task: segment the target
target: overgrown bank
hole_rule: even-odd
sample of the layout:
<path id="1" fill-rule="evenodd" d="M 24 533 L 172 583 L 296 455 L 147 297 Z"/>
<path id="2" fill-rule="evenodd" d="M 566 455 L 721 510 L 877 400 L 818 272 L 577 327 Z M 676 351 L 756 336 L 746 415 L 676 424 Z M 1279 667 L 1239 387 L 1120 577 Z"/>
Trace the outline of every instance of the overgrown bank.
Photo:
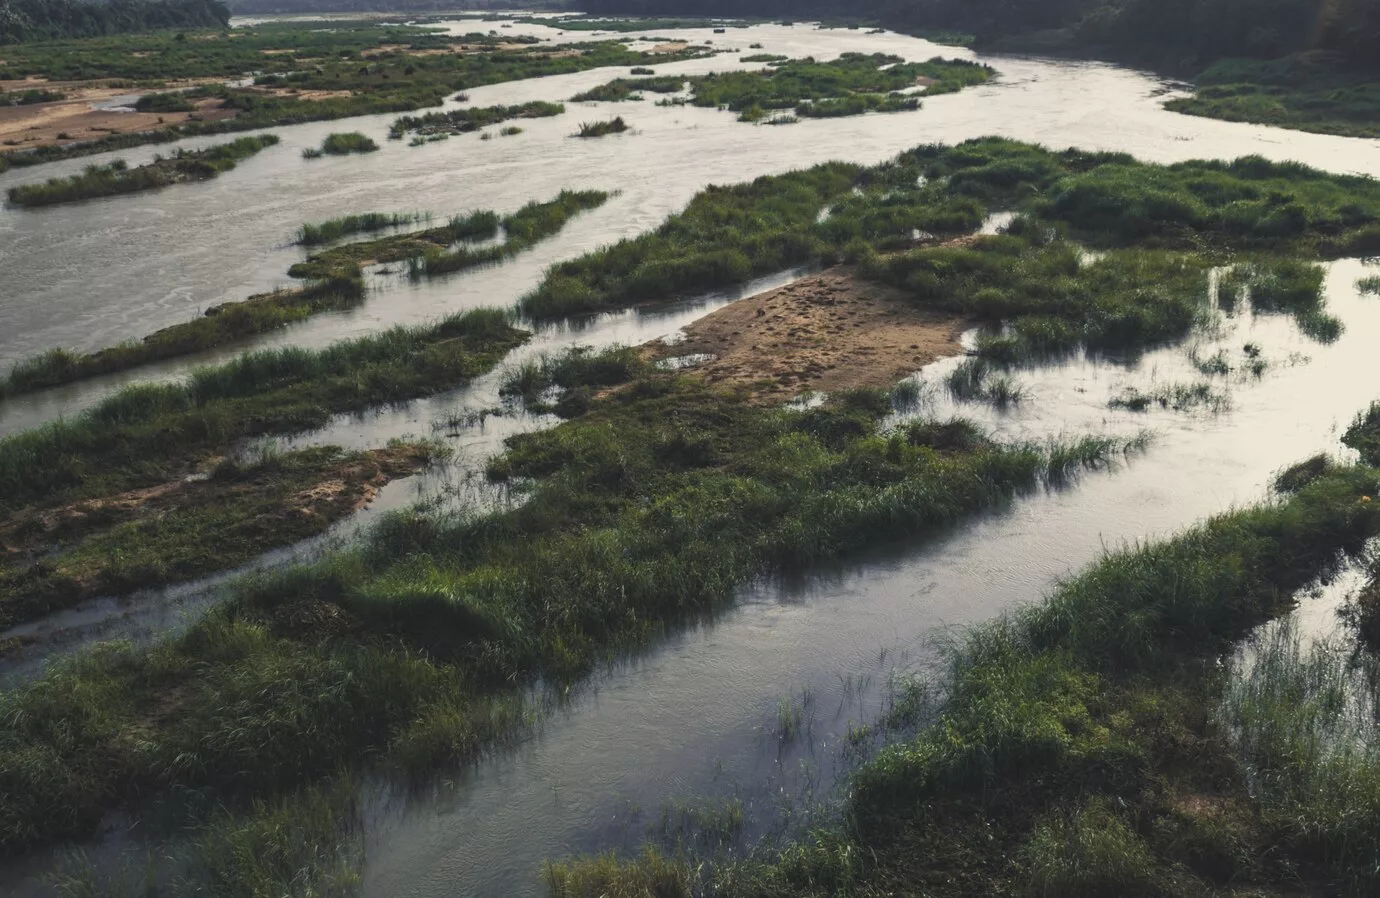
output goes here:
<path id="1" fill-rule="evenodd" d="M 18 722 L 0 737 L 5 802 L 0 837 L 6 851 L 83 832 L 112 805 L 138 810 L 153 796 L 189 790 L 236 807 L 247 798 L 289 792 L 339 769 L 371 762 L 419 773 L 468 759 L 519 724 L 516 686 L 530 682 L 571 683 L 612 652 L 636 648 L 673 623 L 721 605 L 749 578 L 820 561 L 883 541 L 922 537 L 1044 479 L 1064 480 L 1084 464 L 1108 464 L 1122 447 L 1101 439 L 1054 446 L 1001 446 L 963 422 L 923 421 L 883 428 L 892 406 L 883 392 L 856 391 L 809 412 L 762 408 L 746 393 L 717 391 L 690 377 L 651 372 L 627 352 L 556 359 L 538 375 L 566 388 L 568 424 L 513 440 L 489 475 L 516 483 L 527 500 L 509 512 L 438 519 L 417 511 L 391 517 L 362 547 L 311 566 L 244 584 L 236 599 L 182 636 L 149 649 L 113 648 L 94 653 L 0 697 L 4 718 Z M 141 747 L 110 762 L 109 745 L 124 745 L 137 727 Z M 149 714 L 173 701 L 173 713 Z"/>
<path id="2" fill-rule="evenodd" d="M 1295 164 L 1274 164 L 1253 156 L 1230 162 L 1189 162 L 1164 167 L 1140 163 L 1123 154 L 1049 150 L 987 137 L 951 147 L 925 146 L 871 168 L 834 162 L 745 184 L 708 188 L 654 231 L 552 266 L 537 289 L 520 300 L 522 311 L 539 318 L 619 308 L 681 294 L 719 289 L 798 265 L 847 259 L 862 262 L 869 276 L 900 286 L 928 307 L 986 319 L 1023 319 L 1029 334 L 1055 346 L 1093 337 L 1106 346 L 1180 336 L 1193 320 L 1191 272 L 1255 253 L 1271 253 L 1258 264 L 1269 284 L 1306 283 L 1311 276 L 1292 260 L 1371 253 L 1380 247 L 1380 185 L 1368 178 L 1329 175 Z M 956 240 L 977 230 L 988 213 L 1013 209 L 1021 214 L 1000 237 Z M 1280 306 L 1306 306 L 1308 289 L 1280 290 Z M 1112 250 L 1086 266 L 1082 246 Z"/>
<path id="3" fill-rule="evenodd" d="M 1296 591 L 1334 570 L 1343 555 L 1359 553 L 1380 525 L 1371 497 L 1380 483 L 1380 469 L 1334 463 L 1288 479 L 1292 491 L 1252 508 L 1227 513 L 1170 540 L 1112 552 L 1042 600 L 958 637 L 942 680 L 919 689 L 896 713 L 921 725 L 917 735 L 886 748 L 856 771 L 842 818 L 833 828 L 810 833 L 774 859 L 702 864 L 693 856 L 650 853 L 639 859 L 604 858 L 559 862 L 547 869 L 553 895 L 569 898 L 603 895 L 724 896 L 928 894 L 944 896 L 1008 894 L 1139 895 L 1271 894 L 1280 888 L 1349 896 L 1372 893 L 1380 849 L 1372 735 L 1365 744 L 1327 743 L 1325 734 L 1350 734 L 1337 671 L 1274 648 L 1241 680 L 1218 663 L 1252 628 L 1291 609 Z M 1352 680 L 1349 689 L 1373 690 L 1374 682 Z"/>
<path id="4" fill-rule="evenodd" d="M 103 166 L 90 166 L 79 174 L 63 178 L 53 178 L 44 183 L 22 185 L 8 189 L 8 202 L 16 206 L 35 207 L 74 202 L 101 197 L 152 190 L 183 182 L 208 180 L 235 168 L 238 163 L 279 142 L 279 137 L 270 134 L 243 138 L 197 151 L 178 151 L 169 157 L 155 157 L 153 162 L 130 169 L 122 159 Z"/>
<path id="5" fill-rule="evenodd" d="M 343 458 L 310 450 L 271 457 L 251 475 L 223 461 L 244 438 L 289 434 L 321 426 L 332 416 L 453 388 L 486 371 L 529 335 L 511 327 L 502 312 L 479 311 L 451 317 L 432 327 L 393 330 L 315 351 L 289 349 L 252 352 L 224 365 L 196 370 L 187 382 L 127 388 L 80 415 L 0 440 L 0 623 L 9 623 L 64 607 L 106 590 L 126 591 L 228 567 L 270 547 L 288 544 L 320 530 L 348 511 L 367 490 L 424 458 L 418 448 Z M 310 485 L 334 482 L 339 489 L 313 493 Z M 204 486 L 188 486 L 186 478 L 210 475 Z M 284 519 L 276 521 L 268 509 L 282 504 Z"/>

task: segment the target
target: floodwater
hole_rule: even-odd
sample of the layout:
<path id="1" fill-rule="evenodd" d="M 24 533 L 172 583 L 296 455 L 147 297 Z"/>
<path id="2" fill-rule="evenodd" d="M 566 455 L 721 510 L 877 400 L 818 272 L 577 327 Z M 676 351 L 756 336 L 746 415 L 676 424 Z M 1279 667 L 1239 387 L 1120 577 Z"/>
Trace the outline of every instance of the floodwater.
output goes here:
<path id="1" fill-rule="evenodd" d="M 1070 486 L 1029 493 L 922 547 L 899 547 L 785 583 L 756 583 L 727 614 L 680 632 L 593 680 L 523 744 L 408 800 L 371 800 L 364 892 L 375 895 L 540 895 L 542 859 L 636 844 L 661 825 L 663 809 L 718 796 L 744 801 L 753 833 L 770 831 L 829 789 L 848 761 L 838 750 L 851 722 L 876 717 L 893 673 L 931 660 L 935 634 L 1032 600 L 1109 548 L 1172 534 L 1213 513 L 1261 499 L 1278 468 L 1318 451 L 1337 451 L 1339 430 L 1374 396 L 1373 336 L 1380 327 L 1380 301 L 1358 296 L 1354 281 L 1375 269 L 1349 259 L 1329 265 L 1327 299 L 1347 330 L 1326 347 L 1302 336 L 1288 318 L 1239 313 L 1190 345 L 1158 349 L 1133 359 L 1082 357 L 1018 373 L 1025 398 L 1007 410 L 952 402 L 940 385 L 957 358 L 925 369 L 926 414 L 964 413 L 1012 440 L 1154 432 L 1148 449 Z M 653 227 L 707 184 L 733 182 L 836 158 L 874 164 L 914 145 L 995 134 L 1062 147 L 1127 151 L 1152 162 L 1258 154 L 1335 171 L 1380 174 L 1380 144 L 1180 116 L 1159 108 L 1171 86 L 1146 75 L 1102 64 L 995 57 L 995 83 L 927 101 L 918 113 L 806 122 L 785 128 L 752 127 L 718 111 L 618 103 L 634 132 L 597 141 L 568 140 L 578 121 L 616 113 L 605 103 L 526 123 L 520 136 L 482 142 L 473 134 L 415 149 L 383 141 L 389 116 L 277 129 L 284 141 L 210 183 L 44 211 L 0 211 L 0 261 L 7 273 L 0 303 L 0 360 L 15 360 L 56 345 L 89 350 L 192 317 L 207 306 L 281 285 L 299 250 L 284 245 L 297 225 L 350 212 L 510 210 L 568 187 L 622 190 L 610 203 L 573 221 L 562 234 L 507 264 L 419 285 L 383 276 L 361 309 L 320 318 L 254 343 L 312 345 L 477 306 L 508 306 L 536 283 L 545 265 Z M 896 35 L 775 25 L 673 34 L 739 48 L 743 53 L 658 67 L 658 72 L 703 72 L 756 52 L 828 58 L 847 50 L 894 53 L 911 59 L 972 54 Z M 342 418 L 308 440 L 367 447 L 404 433 L 449 433 L 435 422 L 493 405 L 501 370 L 453 393 L 366 416 Z M 506 364 L 570 343 L 636 342 L 666 335 L 733 297 L 719 296 L 544 328 Z M 215 597 L 214 584 L 199 584 L 187 596 L 98 605 L 37 626 L 67 632 L 66 646 L 94 635 L 145 635 L 175 624 Z M 1237 371 L 1210 379 L 1225 399 L 1216 410 L 1111 412 L 1107 401 L 1124 390 L 1200 380 L 1189 353 L 1205 359 L 1221 349 Z M 512 415 L 456 432 L 459 459 L 448 473 L 392 486 L 382 504 L 403 504 L 477 468 L 509 432 L 550 422 Z M 0 405 L 0 430 L 9 431 L 82 408 L 121 382 L 107 379 Z M 469 102 L 481 105 L 561 98 L 609 79 L 608 70 L 476 89 Z M 298 153 L 332 130 L 364 130 L 385 147 L 372 156 L 303 162 Z M 777 717 L 781 701 L 802 707 L 804 735 L 784 739 Z M 1269 365 L 1259 378 L 1243 371 L 1245 343 L 1256 344 Z M 0 887 L 24 894 L 36 886 L 0 874 Z M 78 160 L 40 169 L 46 178 L 94 161 Z M 0 190 L 34 176 L 19 170 L 0 177 Z M 137 377 L 177 375 L 183 361 Z M 503 32 L 552 34 L 540 25 Z M 120 153 L 133 163 L 156 150 Z M 604 37 L 572 32 L 560 41 Z"/>

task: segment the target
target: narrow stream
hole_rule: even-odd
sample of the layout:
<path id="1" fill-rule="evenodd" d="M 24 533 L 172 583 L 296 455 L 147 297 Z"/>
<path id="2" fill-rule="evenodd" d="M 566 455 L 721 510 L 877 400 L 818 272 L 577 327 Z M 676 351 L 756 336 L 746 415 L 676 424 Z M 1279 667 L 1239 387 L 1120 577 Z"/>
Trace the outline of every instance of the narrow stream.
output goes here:
<path id="1" fill-rule="evenodd" d="M 1019 372 L 1026 398 L 1007 410 L 952 402 L 941 385 L 958 358 L 923 370 L 928 414 L 962 413 L 1010 440 L 1154 430 L 1150 447 L 1109 472 L 1088 473 L 1071 486 L 1025 495 L 921 549 L 897 547 L 787 583 L 756 583 L 727 614 L 680 633 L 596 678 L 522 746 L 438 784 L 423 799 L 370 801 L 365 892 L 369 895 L 535 895 L 543 858 L 638 844 L 669 805 L 716 796 L 741 797 L 760 832 L 799 810 L 796 797 L 827 796 L 843 764 L 837 752 L 850 723 L 876 716 L 892 672 L 930 659 L 934 634 L 1032 600 L 1110 547 L 1172 534 L 1213 513 L 1260 499 L 1278 468 L 1320 450 L 1336 451 L 1339 431 L 1375 394 L 1373 336 L 1380 325 L 1380 301 L 1356 294 L 1355 280 L 1378 269 L 1349 259 L 1328 266 L 1328 307 L 1347 327 L 1331 346 L 1308 340 L 1286 317 L 1239 314 L 1196 342 L 1200 358 L 1221 351 L 1238 368 L 1246 342 L 1258 345 L 1269 366 L 1260 378 L 1238 371 L 1210 379 L 1230 400 L 1223 410 L 1112 412 L 1106 402 L 1124 388 L 1201 380 L 1187 345 L 1157 349 L 1133 360 L 1084 357 Z M 806 122 L 787 128 L 757 128 L 713 110 L 620 104 L 635 133 L 599 141 L 568 141 L 575 121 L 607 114 L 605 103 L 527 124 L 519 137 L 481 142 L 474 134 L 413 150 L 391 142 L 378 155 L 305 164 L 297 156 L 341 122 L 277 129 L 284 142 L 209 184 L 36 212 L 0 210 L 0 262 L 8 272 L 0 303 L 0 361 L 19 359 L 55 345 L 89 350 L 192 317 L 207 306 L 278 286 L 301 251 L 283 244 L 300 223 L 358 211 L 510 209 L 568 187 L 620 189 L 620 196 L 511 263 L 424 285 L 386 279 L 358 311 L 321 317 L 254 343 L 314 345 L 476 306 L 508 306 L 536 283 L 545 265 L 653 227 L 706 184 L 734 182 L 836 158 L 871 164 L 917 144 L 996 134 L 1063 147 L 1121 150 L 1158 162 L 1256 153 L 1338 171 L 1380 174 L 1380 144 L 1178 116 L 1158 107 L 1168 86 L 1152 77 L 1102 64 L 997 58 L 997 82 L 926 102 L 919 113 Z M 33 626 L 51 640 L 42 652 L 60 653 L 97 636 L 143 637 L 176 627 L 216 597 L 216 579 L 123 603 L 103 602 Z M 367 448 L 398 435 L 448 433 L 435 422 L 495 405 L 502 368 L 462 390 L 362 417 L 344 417 L 306 440 Z M 672 36 L 825 59 L 847 50 L 894 53 L 913 59 L 971 54 L 896 35 L 772 25 L 724 33 L 676 31 Z M 634 343 L 667 335 L 734 297 L 723 295 L 544 328 L 504 366 L 571 343 Z M 260 560 L 279 564 L 346 539 L 371 515 L 431 493 L 480 464 L 510 434 L 548 421 L 510 414 L 458 432 L 454 467 L 390 486 L 369 513 L 322 539 Z M 0 432 L 10 432 L 89 405 L 122 382 L 111 378 L 0 404 Z M 479 105 L 564 97 L 613 77 L 607 70 L 476 89 L 469 102 Z M 799 697 L 809 725 L 800 739 L 777 738 L 777 703 Z M 0 871 L 0 891 L 18 895 L 43 893 L 27 868 Z M 687 73 L 726 68 L 735 55 L 656 68 Z M 390 115 L 349 122 L 382 141 Z M 43 658 L 21 656 L 6 675 L 31 676 Z M 177 376 L 192 361 L 135 374 L 138 379 Z M 0 190 L 34 177 L 19 169 L 0 177 Z M 44 167 L 45 178 L 100 158 Z M 134 163 L 153 150 L 118 153 Z M 571 32 L 560 41 L 605 37 Z"/>

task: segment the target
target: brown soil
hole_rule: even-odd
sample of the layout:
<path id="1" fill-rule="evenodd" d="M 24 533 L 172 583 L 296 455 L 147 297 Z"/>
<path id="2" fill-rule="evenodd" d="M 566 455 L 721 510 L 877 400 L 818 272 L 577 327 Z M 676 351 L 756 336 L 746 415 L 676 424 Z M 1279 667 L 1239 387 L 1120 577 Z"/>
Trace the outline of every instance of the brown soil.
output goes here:
<path id="1" fill-rule="evenodd" d="M 648 52 L 655 54 L 669 54 L 681 52 L 688 48 L 688 42 L 668 42 L 655 45 Z"/>
<path id="2" fill-rule="evenodd" d="M 319 101 L 332 98 L 352 96 L 352 91 L 347 89 L 333 90 L 301 90 L 289 87 L 265 87 L 257 86 L 248 89 L 276 97 L 289 97 L 303 101 Z"/>
<path id="3" fill-rule="evenodd" d="M 213 121 L 233 117 L 233 110 L 220 109 L 218 100 L 210 98 L 199 101 L 193 113 L 181 112 L 148 113 L 99 110 L 92 108 L 91 103 L 131 93 L 129 89 L 81 83 L 49 82 L 33 79 L 25 81 L 0 82 L 0 90 L 43 88 L 60 91 L 66 95 L 62 101 L 0 108 L 0 150 L 33 148 L 95 139 L 105 134 L 147 131 L 184 122 L 194 114 L 201 120 Z"/>
<path id="4" fill-rule="evenodd" d="M 252 470 L 241 476 L 208 480 L 176 480 L 148 488 L 48 508 L 24 510 L 0 524 L 0 630 L 101 595 L 122 595 L 141 588 L 194 579 L 238 565 L 265 551 L 312 537 L 371 501 L 386 483 L 421 469 L 429 457 L 425 446 L 404 444 L 362 453 L 322 458 L 320 465 L 284 476 L 275 471 Z M 108 558 L 104 547 L 92 551 L 90 540 L 145 522 L 156 522 L 182 510 L 191 513 L 180 517 L 189 531 L 160 544 L 174 558 L 168 566 L 152 563 L 145 552 L 136 547 L 128 557 L 120 549 Z M 0 644 L 0 654 L 22 650 L 24 643 Z M 116 537 L 116 547 L 137 533 L 130 531 Z"/>
<path id="5" fill-rule="evenodd" d="M 830 269 L 768 292 L 735 302 L 686 327 L 686 340 L 675 345 L 649 344 L 648 351 L 656 359 L 702 354 L 715 356 L 712 360 L 688 369 L 714 382 L 754 384 L 764 398 L 779 399 L 810 391 L 831 391 L 861 387 L 889 387 L 935 359 L 962 353 L 957 337 L 971 323 L 962 318 L 920 310 L 900 290 L 862 280 L 850 266 Z"/>

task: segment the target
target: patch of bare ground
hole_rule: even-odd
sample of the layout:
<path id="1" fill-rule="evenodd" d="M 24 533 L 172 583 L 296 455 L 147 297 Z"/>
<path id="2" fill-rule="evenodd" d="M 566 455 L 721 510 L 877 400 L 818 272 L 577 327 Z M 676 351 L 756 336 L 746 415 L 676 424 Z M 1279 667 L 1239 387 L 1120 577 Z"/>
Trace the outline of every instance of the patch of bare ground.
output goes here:
<path id="1" fill-rule="evenodd" d="M 660 55 L 665 54 L 672 54 L 681 52 L 685 50 L 689 47 L 689 42 L 669 42 L 657 44 L 650 48 L 649 53 Z"/>
<path id="2" fill-rule="evenodd" d="M 861 279 L 852 266 L 840 266 L 804 278 L 792 284 L 734 302 L 684 328 L 687 339 L 674 345 L 649 344 L 648 351 L 656 360 L 702 354 L 713 358 L 689 370 L 714 382 L 752 384 L 763 398 L 775 400 L 811 391 L 833 391 L 862 387 L 888 387 L 936 359 L 962 353 L 958 337 L 970 323 L 966 319 L 920 309 L 899 290 Z"/>
<path id="3" fill-rule="evenodd" d="M 194 117 L 199 120 L 215 121 L 233 117 L 235 111 L 220 108 L 220 101 L 213 98 L 200 99 L 192 112 L 173 112 L 149 113 L 94 108 L 93 103 L 131 93 L 130 89 L 98 85 L 31 81 L 27 82 L 5 82 L 18 87 L 2 89 L 28 89 L 41 84 L 44 88 L 65 93 L 64 99 L 52 102 L 0 108 L 0 149 L 41 147 L 90 140 L 106 134 L 148 131 L 184 122 Z"/>

